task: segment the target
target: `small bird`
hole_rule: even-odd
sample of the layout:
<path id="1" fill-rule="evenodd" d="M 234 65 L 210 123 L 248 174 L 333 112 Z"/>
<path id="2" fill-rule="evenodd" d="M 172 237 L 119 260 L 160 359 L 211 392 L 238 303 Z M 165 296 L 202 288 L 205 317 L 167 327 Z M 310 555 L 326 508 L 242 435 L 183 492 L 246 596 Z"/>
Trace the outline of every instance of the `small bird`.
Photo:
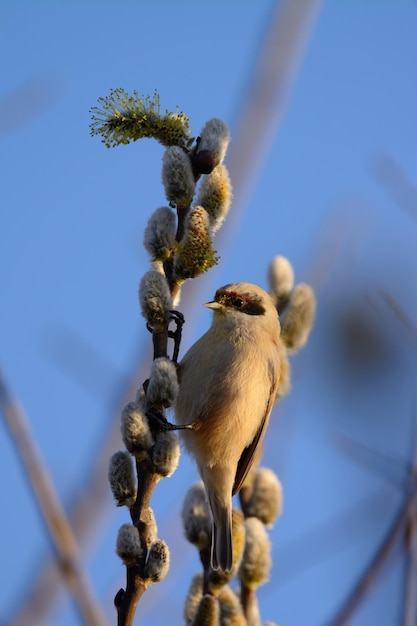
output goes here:
<path id="1" fill-rule="evenodd" d="M 236 282 L 217 289 L 214 300 L 204 305 L 213 310 L 212 326 L 187 352 L 179 365 L 180 386 L 175 409 L 177 425 L 191 425 L 190 429 L 181 431 L 185 446 L 194 457 L 204 484 L 213 518 L 211 557 L 212 568 L 230 572 L 232 566 L 232 496 L 238 493 L 252 464 L 264 436 L 277 391 L 280 368 L 278 347 L 280 327 L 277 310 L 269 294 L 256 285 L 244 282 Z"/>

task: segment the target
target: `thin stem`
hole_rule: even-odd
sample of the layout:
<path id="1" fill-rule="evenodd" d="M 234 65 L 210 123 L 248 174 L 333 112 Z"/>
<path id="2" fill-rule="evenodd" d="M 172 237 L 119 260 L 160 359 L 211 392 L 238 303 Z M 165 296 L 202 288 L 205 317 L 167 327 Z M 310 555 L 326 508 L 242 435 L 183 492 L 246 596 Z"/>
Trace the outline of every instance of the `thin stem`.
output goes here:
<path id="1" fill-rule="evenodd" d="M 63 578 L 73 595 L 84 623 L 89 626 L 103 626 L 106 621 L 99 605 L 95 600 L 92 588 L 83 567 L 81 556 L 77 542 L 58 497 L 40 452 L 35 443 L 35 439 L 23 410 L 12 396 L 0 371 L 0 406 L 21 461 L 23 465 L 41 514 L 47 527 L 55 549 L 59 569 Z"/>

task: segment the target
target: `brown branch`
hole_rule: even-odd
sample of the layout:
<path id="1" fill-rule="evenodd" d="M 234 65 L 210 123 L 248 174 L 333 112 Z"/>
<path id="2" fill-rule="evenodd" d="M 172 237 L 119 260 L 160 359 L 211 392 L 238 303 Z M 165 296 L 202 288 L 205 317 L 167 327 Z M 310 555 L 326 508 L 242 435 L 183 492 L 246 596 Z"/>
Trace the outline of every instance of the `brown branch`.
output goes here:
<path id="1" fill-rule="evenodd" d="M 372 558 L 354 588 L 345 601 L 335 616 L 328 622 L 328 626 L 343 626 L 352 615 L 364 597 L 375 583 L 377 576 L 393 549 L 397 540 L 404 534 L 409 519 L 417 505 L 417 489 L 411 495 L 407 497 L 376 553 Z"/>
<path id="2" fill-rule="evenodd" d="M 0 371 L 0 407 L 3 414 L 21 460 L 41 514 L 47 527 L 55 549 L 59 569 L 66 584 L 72 593 L 84 623 L 90 626 L 103 626 L 106 622 L 100 607 L 96 601 L 89 581 L 83 569 L 81 556 L 78 545 L 64 511 L 60 503 L 47 469 L 35 444 L 35 437 L 30 431 L 29 423 L 22 409 L 12 396 Z"/>

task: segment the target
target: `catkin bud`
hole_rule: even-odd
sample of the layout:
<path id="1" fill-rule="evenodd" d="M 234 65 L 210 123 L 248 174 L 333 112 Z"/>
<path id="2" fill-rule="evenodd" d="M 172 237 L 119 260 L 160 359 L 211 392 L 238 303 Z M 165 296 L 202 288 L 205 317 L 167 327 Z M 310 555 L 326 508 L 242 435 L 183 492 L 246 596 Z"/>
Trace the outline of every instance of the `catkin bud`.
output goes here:
<path id="1" fill-rule="evenodd" d="M 315 318 L 316 306 L 316 301 L 314 293 L 311 287 L 307 284 L 301 283 L 295 287 L 290 296 L 289 302 L 281 325 L 281 339 L 289 352 L 296 352 L 306 344 L 309 335 Z"/>
<path id="2" fill-rule="evenodd" d="M 259 468 L 255 475 L 252 491 L 252 496 L 249 502 L 245 504 L 243 511 L 246 517 L 257 517 L 265 526 L 272 526 L 276 519 L 281 514 L 283 497 L 282 492 L 282 486 L 278 478 L 274 472 L 267 468 Z"/>
<path id="3" fill-rule="evenodd" d="M 220 591 L 218 597 L 220 608 L 220 618 L 219 622 L 220 626 L 247 626 L 248 623 L 244 615 L 241 603 L 236 595 L 228 585 L 225 585 Z"/>
<path id="4" fill-rule="evenodd" d="M 175 205 L 183 207 L 189 206 L 193 197 L 195 188 L 195 180 L 190 159 L 185 150 L 178 146 L 173 145 L 167 148 L 163 156 L 162 173 L 162 180 L 164 187 L 167 200 Z"/>
<path id="5" fill-rule="evenodd" d="M 224 572 L 221 570 L 211 570 L 209 576 L 210 591 L 217 593 L 219 589 L 229 582 L 236 573 L 241 561 L 245 545 L 245 527 L 244 518 L 242 512 L 237 509 L 233 509 L 232 514 L 232 534 L 233 556 L 232 568 L 230 572 Z"/>
<path id="6" fill-rule="evenodd" d="M 142 549 L 140 541 L 139 533 L 136 527 L 131 524 L 125 523 L 120 528 L 118 532 L 116 544 L 116 553 L 122 560 L 126 566 L 132 566 L 136 564 L 142 553 Z"/>
<path id="7" fill-rule="evenodd" d="M 212 525 L 212 521 L 210 512 L 203 483 L 199 481 L 188 490 L 184 500 L 182 511 L 182 518 L 185 535 L 188 541 L 196 546 L 200 550 L 208 546 L 211 539 Z"/>
<path id="8" fill-rule="evenodd" d="M 147 397 L 148 401 L 152 406 L 165 408 L 173 406 L 177 397 L 179 387 L 175 364 L 169 359 L 161 356 L 153 361 L 151 369 L 149 383 L 147 389 Z"/>
<path id="9" fill-rule="evenodd" d="M 253 516 L 245 520 L 246 534 L 245 549 L 239 571 L 239 577 L 242 583 L 249 589 L 255 589 L 259 586 L 267 582 L 272 564 L 271 555 L 271 545 L 268 535 L 262 522 Z"/>
<path id="10" fill-rule="evenodd" d="M 169 570 L 170 562 L 170 553 L 167 544 L 162 540 L 157 540 L 152 544 L 148 554 L 143 573 L 143 578 L 155 582 L 160 582 L 165 578 Z"/>
<path id="11" fill-rule="evenodd" d="M 177 469 L 180 455 L 180 446 L 178 436 L 172 431 L 165 431 L 158 433 L 152 452 L 152 460 L 155 473 L 162 477 L 170 477 L 175 471 Z"/>
<path id="12" fill-rule="evenodd" d="M 149 549 L 152 544 L 157 541 L 158 537 L 158 530 L 154 513 L 153 509 L 148 506 L 146 514 L 142 513 L 141 522 L 146 524 L 146 531 L 145 535 L 147 548 Z"/>
<path id="13" fill-rule="evenodd" d="M 144 232 L 144 246 L 153 261 L 164 261 L 172 255 L 175 242 L 177 223 L 175 213 L 168 207 L 161 207 L 156 209 L 149 219 Z"/>
<path id="14" fill-rule="evenodd" d="M 218 262 L 218 260 L 212 247 L 208 214 L 203 207 L 197 206 L 191 210 L 188 215 L 184 235 L 177 247 L 174 264 L 174 270 L 176 279 L 180 282 L 188 278 L 194 278 L 203 273 Z"/>
<path id="15" fill-rule="evenodd" d="M 203 574 L 198 572 L 192 579 L 186 600 L 184 610 L 184 615 L 185 621 L 187 626 L 191 626 L 193 622 L 199 603 L 202 597 L 203 581 Z"/>
<path id="16" fill-rule="evenodd" d="M 218 165 L 209 175 L 205 176 L 201 182 L 197 199 L 197 204 L 203 206 L 207 212 L 210 220 L 210 225 L 211 233 L 214 234 L 221 226 L 229 210 L 232 198 L 232 187 L 226 166 Z"/>
<path id="17" fill-rule="evenodd" d="M 165 277 L 159 272 L 155 270 L 150 270 L 145 273 L 140 282 L 139 287 L 139 298 L 141 309 L 141 313 L 151 327 L 155 330 L 162 330 L 167 327 L 170 317 L 170 312 L 173 308 L 172 301 L 168 285 Z"/>
<path id="18" fill-rule="evenodd" d="M 280 310 L 280 306 L 287 301 L 294 284 L 294 270 L 289 260 L 282 256 L 276 256 L 271 262 L 268 269 L 268 279 L 272 295 L 275 299 L 278 306 L 278 310 Z"/>
<path id="19" fill-rule="evenodd" d="M 197 174 L 209 174 L 217 166 L 222 163 L 225 156 L 230 139 L 230 134 L 227 124 L 220 118 L 213 118 L 208 120 L 201 131 L 196 153 L 194 156 L 194 168 Z"/>
<path id="20" fill-rule="evenodd" d="M 128 451 L 138 458 L 148 456 L 148 452 L 154 443 L 150 430 L 148 421 L 144 411 L 144 403 L 130 402 L 123 408 L 121 416 L 121 432 L 123 441 Z"/>
<path id="21" fill-rule="evenodd" d="M 136 498 L 136 481 L 133 466 L 132 459 L 129 453 L 125 451 L 120 451 L 113 454 L 109 463 L 108 474 L 108 478 L 111 490 L 118 506 L 132 506 Z"/>

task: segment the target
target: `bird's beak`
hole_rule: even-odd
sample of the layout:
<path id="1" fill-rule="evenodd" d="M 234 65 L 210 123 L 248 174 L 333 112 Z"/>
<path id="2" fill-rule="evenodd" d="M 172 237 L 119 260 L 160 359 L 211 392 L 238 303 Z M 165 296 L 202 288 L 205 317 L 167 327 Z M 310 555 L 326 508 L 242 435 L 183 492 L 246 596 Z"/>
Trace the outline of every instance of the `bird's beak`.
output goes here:
<path id="1" fill-rule="evenodd" d="M 225 306 L 216 301 L 211 301 L 203 304 L 205 305 L 204 306 L 211 309 L 215 311 L 223 311 Z"/>

